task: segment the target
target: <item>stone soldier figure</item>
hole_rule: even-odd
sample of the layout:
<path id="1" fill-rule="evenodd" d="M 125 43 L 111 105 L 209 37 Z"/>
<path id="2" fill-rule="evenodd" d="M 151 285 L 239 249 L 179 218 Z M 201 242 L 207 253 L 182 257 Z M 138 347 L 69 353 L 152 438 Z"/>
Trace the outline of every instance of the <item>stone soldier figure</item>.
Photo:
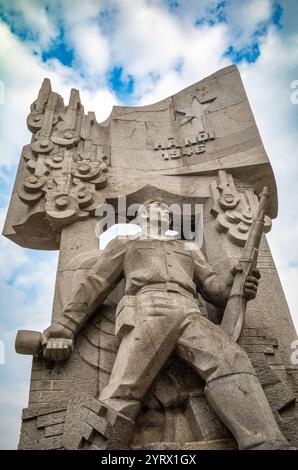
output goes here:
<path id="1" fill-rule="evenodd" d="M 134 422 L 140 410 L 142 402 L 152 383 L 169 357 L 174 352 L 189 364 L 205 382 L 205 393 L 209 403 L 235 437 L 240 449 L 273 449 L 290 448 L 289 444 L 280 432 L 254 369 L 244 350 L 227 335 L 221 328 L 202 316 L 195 299 L 196 289 L 208 302 L 223 308 L 229 296 L 236 268 L 232 269 L 225 280 L 221 279 L 207 262 L 199 249 L 192 245 L 190 250 L 185 241 L 173 239 L 160 229 L 170 218 L 168 207 L 158 201 L 148 201 L 138 213 L 138 222 L 142 230 L 140 235 L 113 239 L 103 251 L 99 252 L 97 261 L 84 280 L 74 290 L 71 302 L 64 308 L 60 319 L 45 330 L 42 337 L 44 358 L 55 360 L 66 359 L 71 353 L 73 340 L 95 309 L 99 307 L 121 278 L 125 278 L 125 295 L 119 303 L 116 313 L 116 334 L 122 338 L 108 385 L 103 389 L 99 397 L 101 407 L 125 416 L 129 422 Z M 248 300 L 256 296 L 259 273 L 254 271 L 247 279 L 245 292 Z M 160 230 L 151 230 L 156 224 Z M 131 433 L 127 431 L 127 443 Z M 109 437 L 104 445 L 108 446 Z"/>

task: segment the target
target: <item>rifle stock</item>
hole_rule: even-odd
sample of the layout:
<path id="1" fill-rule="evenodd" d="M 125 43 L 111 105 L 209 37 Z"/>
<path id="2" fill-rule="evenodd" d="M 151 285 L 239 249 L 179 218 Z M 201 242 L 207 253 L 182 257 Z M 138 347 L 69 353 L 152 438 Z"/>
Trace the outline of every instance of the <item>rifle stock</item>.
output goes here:
<path id="1" fill-rule="evenodd" d="M 257 214 L 249 232 L 247 240 L 244 247 L 243 254 L 239 261 L 243 271 L 236 272 L 228 301 L 225 309 L 221 326 L 226 333 L 235 341 L 238 340 L 242 330 L 245 319 L 247 301 L 245 297 L 245 282 L 247 277 L 251 272 L 257 266 L 258 252 L 262 236 L 264 229 L 266 212 L 269 196 L 269 188 L 265 186 L 261 194 Z"/>

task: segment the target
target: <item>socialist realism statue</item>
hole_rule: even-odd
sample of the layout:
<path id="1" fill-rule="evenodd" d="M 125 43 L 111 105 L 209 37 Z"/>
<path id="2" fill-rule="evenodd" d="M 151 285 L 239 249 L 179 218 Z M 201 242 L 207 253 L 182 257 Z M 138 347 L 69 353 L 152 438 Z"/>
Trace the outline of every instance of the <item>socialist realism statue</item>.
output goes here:
<path id="1" fill-rule="evenodd" d="M 99 402 L 102 407 L 125 416 L 131 422 L 135 421 L 145 396 L 157 375 L 173 352 L 189 364 L 205 382 L 205 394 L 209 403 L 236 439 L 240 449 L 284 449 L 291 448 L 279 429 L 254 369 L 244 350 L 225 333 L 221 328 L 202 316 L 195 299 L 196 291 L 206 300 L 216 306 L 225 307 L 237 268 L 233 268 L 225 279 L 221 279 L 207 262 L 199 249 L 192 245 L 190 250 L 185 241 L 171 238 L 161 229 L 170 217 L 169 208 L 158 200 L 145 202 L 138 214 L 138 223 L 142 230 L 139 235 L 113 239 L 104 250 L 98 252 L 98 260 L 80 285 L 75 288 L 71 301 L 64 308 L 60 319 L 44 331 L 42 338 L 44 357 L 51 360 L 65 360 L 71 353 L 73 341 L 85 323 L 123 277 L 125 281 L 125 295 L 119 303 L 116 313 L 116 334 L 122 338 L 108 385 L 100 393 Z M 259 273 L 255 270 L 247 278 L 244 291 L 248 301 L 254 297 L 257 291 Z"/>

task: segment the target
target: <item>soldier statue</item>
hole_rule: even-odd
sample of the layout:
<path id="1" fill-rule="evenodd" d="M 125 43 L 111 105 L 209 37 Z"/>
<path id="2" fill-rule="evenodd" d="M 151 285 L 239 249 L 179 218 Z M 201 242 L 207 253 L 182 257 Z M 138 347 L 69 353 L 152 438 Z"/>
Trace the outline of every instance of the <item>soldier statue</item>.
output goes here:
<path id="1" fill-rule="evenodd" d="M 228 300 L 235 273 L 242 268 L 238 265 L 232 268 L 224 280 L 216 274 L 196 245 L 169 236 L 162 228 L 171 216 L 167 205 L 158 200 L 151 200 L 142 205 L 136 217 L 141 230 L 137 235 L 117 238 L 109 242 L 106 248 L 98 251 L 98 259 L 83 281 L 75 287 L 71 300 L 64 308 L 60 319 L 45 330 L 42 336 L 43 354 L 46 359 L 57 361 L 66 359 L 71 353 L 74 339 L 91 316 L 105 300 L 121 279 L 125 279 L 125 293 L 116 310 L 116 333 L 121 340 L 108 385 L 101 391 L 98 401 L 101 407 L 125 417 L 130 423 L 136 420 L 144 399 L 153 382 L 168 359 L 174 353 L 190 365 L 205 383 L 204 391 L 208 402 L 235 438 L 240 449 L 287 449 L 291 448 L 279 429 L 255 371 L 246 353 L 223 329 L 203 316 L 198 306 L 196 292 L 213 305 L 224 308 Z M 246 278 L 245 295 L 248 301 L 256 296 L 260 274 L 256 269 Z M 128 431 L 127 442 L 131 438 Z M 108 438 L 105 445 L 108 449 Z"/>

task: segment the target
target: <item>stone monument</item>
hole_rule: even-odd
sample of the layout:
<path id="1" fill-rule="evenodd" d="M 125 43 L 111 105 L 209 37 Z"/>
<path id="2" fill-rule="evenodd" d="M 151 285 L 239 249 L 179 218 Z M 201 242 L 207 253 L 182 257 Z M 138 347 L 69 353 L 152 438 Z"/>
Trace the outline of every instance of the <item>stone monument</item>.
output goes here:
<path id="1" fill-rule="evenodd" d="M 16 342 L 17 352 L 33 355 L 29 403 L 23 411 L 19 449 L 290 449 L 298 445 L 298 425 L 296 399 L 298 388 L 298 370 L 290 362 L 291 346 L 296 334 L 265 235 L 277 213 L 277 195 L 273 173 L 254 120 L 237 68 L 231 65 L 171 97 L 149 106 L 137 107 L 114 107 L 109 118 L 99 125 L 93 112 L 85 113 L 77 90 L 72 90 L 68 106 L 45 79 L 27 120 L 33 139 L 23 150 L 3 234 L 25 248 L 60 251 L 51 323 L 44 333 L 19 331 Z M 114 207 L 117 222 L 136 222 L 141 229 L 137 234 L 115 238 L 103 251 L 99 249 L 98 226 L 104 227 L 104 208 Z M 162 229 L 162 222 L 171 223 L 175 215 L 170 208 L 178 210 L 185 205 L 191 208 L 178 227 L 178 237 L 174 238 Z M 187 222 L 198 231 L 196 207 L 201 207 L 199 223 L 202 234 L 200 242 L 185 239 L 184 226 Z M 140 206 L 134 214 L 119 210 L 119 196 L 125 199 L 126 207 Z M 151 230 L 153 224 L 158 230 L 153 237 Z"/>

